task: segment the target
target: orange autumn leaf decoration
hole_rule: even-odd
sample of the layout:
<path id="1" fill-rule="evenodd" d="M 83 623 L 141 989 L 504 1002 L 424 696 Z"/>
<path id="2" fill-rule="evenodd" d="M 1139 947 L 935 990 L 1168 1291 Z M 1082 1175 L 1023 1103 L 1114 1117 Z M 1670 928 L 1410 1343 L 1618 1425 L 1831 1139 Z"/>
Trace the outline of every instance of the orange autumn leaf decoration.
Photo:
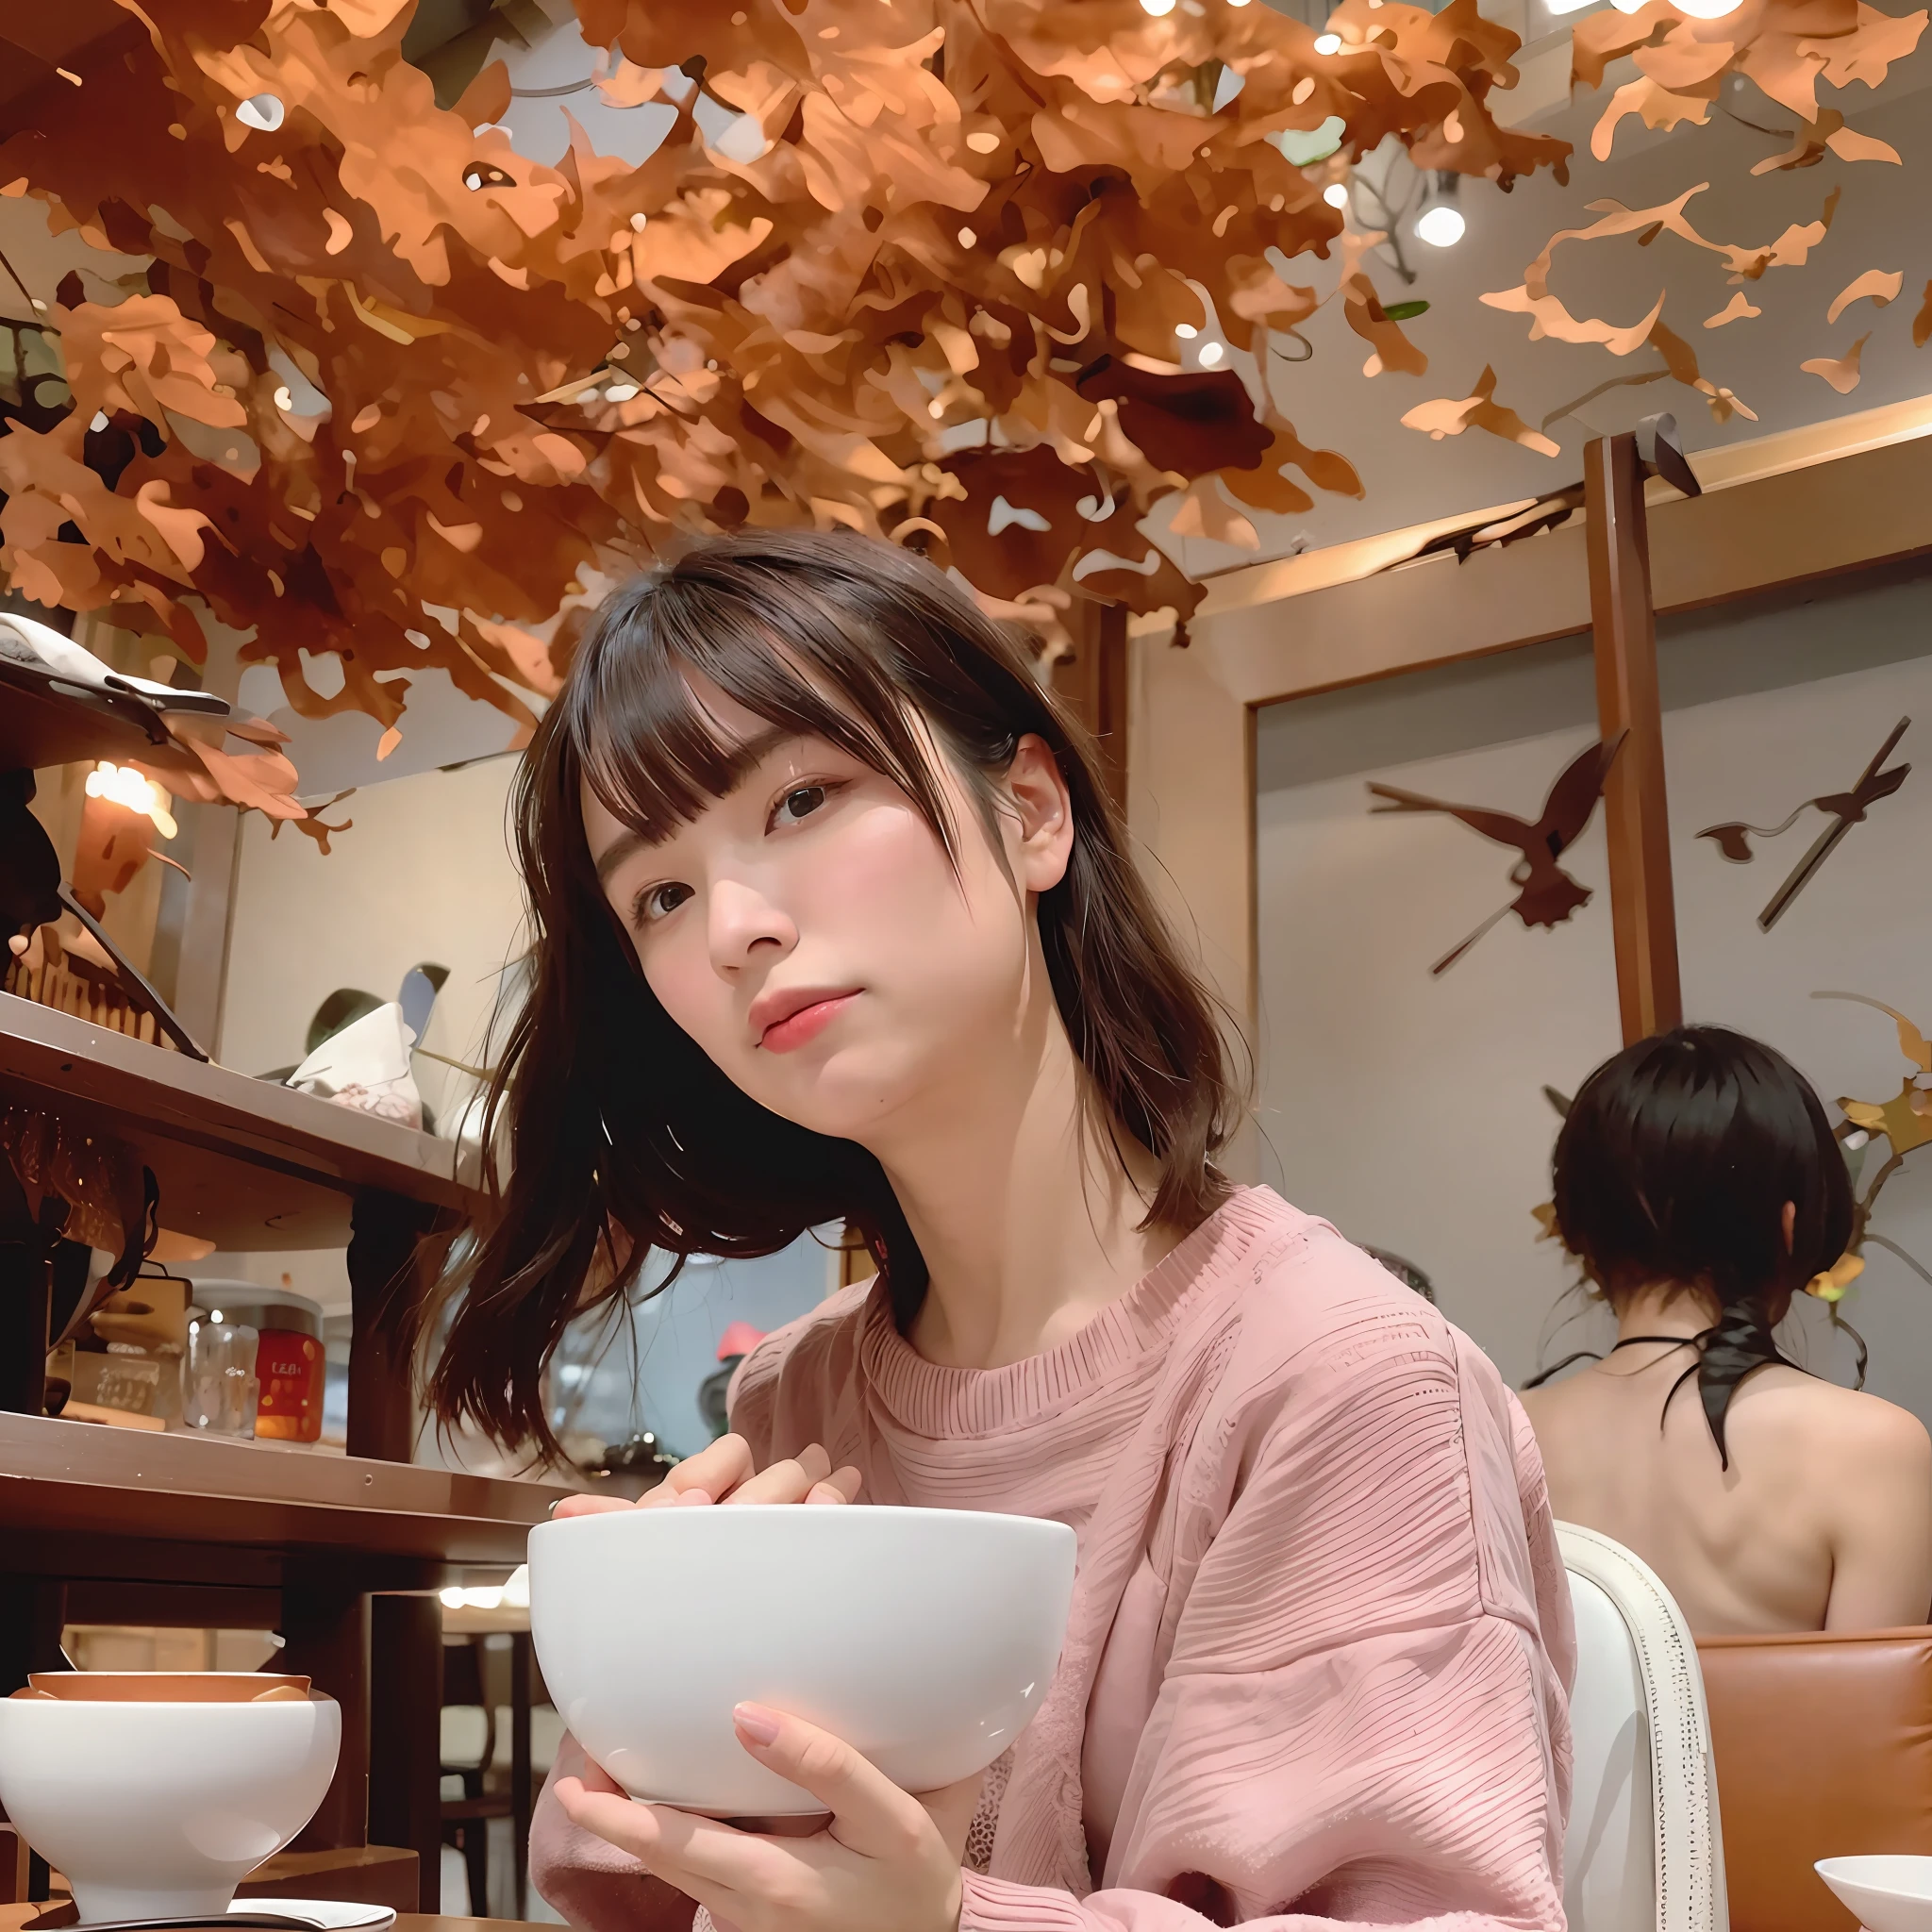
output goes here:
<path id="1" fill-rule="evenodd" d="M 1524 423 L 1515 411 L 1493 401 L 1497 379 L 1494 368 L 1486 366 L 1471 396 L 1460 400 L 1440 399 L 1414 408 L 1402 417 L 1403 425 L 1427 433 L 1434 441 L 1461 434 L 1466 428 L 1476 427 L 1551 458 L 1560 455 L 1560 445 Z"/>
<path id="2" fill-rule="evenodd" d="M 527 726 L 569 663 L 567 612 L 685 534 L 758 524 L 850 527 L 918 542 L 968 578 L 988 607 L 1056 633 L 1076 595 L 1187 616 L 1202 592 L 1144 534 L 1150 521 L 1241 545 L 1258 541 L 1242 507 L 1278 511 L 1362 487 L 1343 454 L 1313 449 L 1231 369 L 1182 371 L 1174 331 L 1206 325 L 1205 289 L 1228 343 L 1257 355 L 1316 305 L 1276 264 L 1335 248 L 1345 225 L 1278 141 L 1341 120 L 1351 154 L 1395 136 L 1422 164 L 1500 183 L 1565 161 L 1564 142 L 1497 125 L 1489 107 L 1519 43 L 1463 0 L 1442 8 L 1344 0 L 1328 23 L 1344 51 L 1318 55 L 1314 30 L 1264 6 L 1146 13 L 1131 0 L 749 0 L 738 10 L 651 0 L 578 0 L 584 70 L 605 103 L 670 116 L 663 142 L 640 163 L 599 152 L 578 123 L 554 163 L 521 154 L 499 121 L 512 100 L 507 69 L 492 62 L 451 107 L 403 53 L 408 0 L 126 0 L 129 29 L 83 61 L 79 90 L 51 77 L 9 107 L 0 181 L 48 202 L 55 223 L 155 262 L 117 305 L 71 287 L 48 318 L 70 361 L 75 407 L 51 427 L 0 436 L 0 562 L 27 591 L 205 652 L 196 608 L 255 634 L 242 656 L 274 664 L 298 714 L 360 711 L 395 733 L 411 677 L 435 670 Z M 1342 300 L 1348 322 L 1391 372 L 1425 367 L 1353 256 Z M 329 696 L 307 682 L 303 656 L 337 653 L 344 678 Z"/>
<path id="3" fill-rule="evenodd" d="M 1611 158 L 1621 124 L 1633 117 L 1657 129 L 1708 123 L 1722 89 L 1734 76 L 1745 77 L 1797 123 L 1787 149 L 1758 159 L 1749 173 L 1762 175 L 1838 162 L 1899 161 L 1890 146 L 1847 126 L 1841 110 L 1819 104 L 1818 86 L 1843 88 L 1855 80 L 1873 90 L 1920 43 L 1928 21 L 1926 10 L 1890 16 L 1861 0 L 1756 0 L 1715 20 L 1693 19 L 1663 0 L 1650 0 L 1630 12 L 1605 10 L 1577 19 L 1572 34 L 1572 87 L 1602 87 L 1613 62 L 1628 59 L 1638 77 L 1615 88 L 1591 134 L 1591 151 L 1599 161 Z M 1842 190 L 1834 185 L 1816 222 L 1791 225 L 1767 244 L 1739 244 L 1707 239 L 1685 210 L 1705 183 L 1655 208 L 1630 209 L 1607 200 L 1590 203 L 1596 224 L 1559 230 L 1526 269 L 1521 286 L 1483 295 L 1485 304 L 1530 318 L 1530 337 L 1596 344 L 1623 357 L 1648 343 L 1664 357 L 1669 375 L 1702 392 L 1716 421 L 1750 413 L 1731 390 L 1699 371 L 1694 352 L 1661 325 L 1661 278 L 1653 307 L 1625 322 L 1573 313 L 1552 285 L 1553 256 L 1563 242 L 1601 243 L 1631 235 L 1646 245 L 1663 234 L 1718 258 L 1733 285 L 1755 282 L 1774 269 L 1802 268 L 1827 233 Z M 1802 364 L 1845 392 L 1857 382 L 1857 349 L 1841 360 L 1821 358 Z M 1762 312 L 1740 289 L 1703 324 L 1711 330 Z M 1837 308 L 1866 294 L 1877 299 L 1886 278 L 1874 273 L 1845 291 Z M 1927 333 L 1932 335 L 1932 295 L 1928 295 Z"/>
<path id="4" fill-rule="evenodd" d="M 1861 299 L 1870 299 L 1875 308 L 1884 308 L 1898 296 L 1903 287 L 1903 272 L 1888 273 L 1874 269 L 1861 274 L 1833 300 L 1826 313 L 1827 325 L 1835 323 L 1845 309 Z"/>
<path id="5" fill-rule="evenodd" d="M 1869 333 L 1857 340 L 1840 358 L 1822 358 L 1807 359 L 1800 364 L 1801 371 L 1818 375 L 1840 394 L 1848 393 L 1857 387 L 1861 378 L 1859 364 L 1863 349 L 1869 338 Z"/>

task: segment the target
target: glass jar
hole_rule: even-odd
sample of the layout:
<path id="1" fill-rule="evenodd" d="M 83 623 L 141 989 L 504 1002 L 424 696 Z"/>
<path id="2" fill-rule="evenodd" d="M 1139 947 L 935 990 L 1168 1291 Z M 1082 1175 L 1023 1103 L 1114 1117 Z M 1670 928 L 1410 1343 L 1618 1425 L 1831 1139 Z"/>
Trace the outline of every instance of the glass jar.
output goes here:
<path id="1" fill-rule="evenodd" d="M 317 1442 L 323 1431 L 325 1368 L 321 1306 L 288 1291 L 246 1282 L 204 1280 L 196 1285 L 196 1302 L 231 1323 L 245 1323 L 258 1339 L 252 1369 L 258 1390 L 252 1433 L 258 1439 L 304 1444 Z"/>
<path id="2" fill-rule="evenodd" d="M 251 1438 L 256 1434 L 258 1390 L 256 1363 L 259 1336 L 253 1326 L 196 1311 L 189 1325 L 182 1394 L 182 1421 L 187 1426 L 226 1436 Z"/>

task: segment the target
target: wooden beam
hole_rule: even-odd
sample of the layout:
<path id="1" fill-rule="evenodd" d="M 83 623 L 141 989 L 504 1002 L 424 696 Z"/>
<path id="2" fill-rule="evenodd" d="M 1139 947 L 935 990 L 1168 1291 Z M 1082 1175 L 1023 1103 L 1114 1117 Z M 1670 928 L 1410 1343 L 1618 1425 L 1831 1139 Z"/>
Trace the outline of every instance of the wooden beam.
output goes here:
<path id="1" fill-rule="evenodd" d="M 1682 1015 L 1643 473 L 1633 434 L 1595 439 L 1585 447 L 1584 463 L 1591 606 L 1600 731 L 1607 742 L 1623 734 L 1623 748 L 1609 774 L 1604 795 L 1620 1012 L 1626 1045 L 1680 1024 Z"/>

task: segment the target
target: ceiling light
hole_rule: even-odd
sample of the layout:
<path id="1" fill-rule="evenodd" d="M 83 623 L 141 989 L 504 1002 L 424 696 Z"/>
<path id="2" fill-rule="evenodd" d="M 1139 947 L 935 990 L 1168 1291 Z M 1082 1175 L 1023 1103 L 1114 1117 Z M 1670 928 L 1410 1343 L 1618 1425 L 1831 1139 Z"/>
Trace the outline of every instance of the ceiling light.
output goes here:
<path id="1" fill-rule="evenodd" d="M 1345 208 L 1349 202 L 1349 191 L 1347 185 L 1341 181 L 1330 182 L 1323 192 L 1323 199 L 1329 206 L 1338 209 Z"/>
<path id="2" fill-rule="evenodd" d="M 1198 362 L 1202 367 L 1212 368 L 1216 366 L 1222 361 L 1224 352 L 1223 344 L 1217 341 L 1210 341 L 1203 345 L 1198 354 Z"/>
<path id="3" fill-rule="evenodd" d="M 1313 45 L 1315 53 L 1324 56 L 1332 56 L 1341 52 L 1343 44 L 1340 35 L 1332 32 L 1325 32 L 1315 39 Z"/>
<path id="4" fill-rule="evenodd" d="M 1679 12 L 1694 19 L 1712 20 L 1724 17 L 1736 11 L 1742 0 L 1673 0 L 1673 4 Z"/>
<path id="5" fill-rule="evenodd" d="M 616 383 L 608 387 L 605 391 L 605 399 L 609 402 L 618 403 L 625 402 L 634 398 L 641 391 L 640 386 L 632 383 Z"/>
<path id="6" fill-rule="evenodd" d="M 1196 326 L 1186 324 L 1176 325 L 1174 332 L 1177 337 L 1183 340 L 1192 340 L 1198 336 L 1199 331 Z"/>
<path id="7" fill-rule="evenodd" d="M 276 387 L 273 399 L 275 408 L 284 411 L 292 410 L 293 403 L 291 391 L 287 383 Z"/>
<path id="8" fill-rule="evenodd" d="M 1141 5 L 1144 12 L 1153 17 L 1161 17 L 1171 12 L 1174 8 L 1176 0 L 1141 0 Z"/>
<path id="9" fill-rule="evenodd" d="M 1460 242 L 1466 231 L 1466 220 L 1457 202 L 1460 178 L 1454 173 L 1443 171 L 1436 174 L 1414 225 L 1414 231 L 1418 239 L 1433 247 L 1447 248 Z"/>
<path id="10" fill-rule="evenodd" d="M 284 123 L 286 111 L 283 102 L 274 93 L 262 92 L 242 101 L 236 109 L 237 119 L 249 127 L 264 131 L 276 131 Z"/>

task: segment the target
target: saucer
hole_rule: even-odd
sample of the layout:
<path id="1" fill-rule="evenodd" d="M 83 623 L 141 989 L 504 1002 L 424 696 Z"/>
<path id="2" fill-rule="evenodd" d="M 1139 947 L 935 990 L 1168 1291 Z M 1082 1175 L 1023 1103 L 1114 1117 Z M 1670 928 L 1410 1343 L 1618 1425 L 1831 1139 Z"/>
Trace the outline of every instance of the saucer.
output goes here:
<path id="1" fill-rule="evenodd" d="M 258 1924 L 293 1932 L 383 1932 L 396 1921 L 396 1911 L 385 1906 L 345 1902 L 249 1897 L 233 1899 L 226 1912 L 245 1924 Z M 211 1922 L 206 1916 L 89 1922 L 75 1920 L 71 1903 L 58 1905 L 29 1921 L 23 1932 L 50 1932 L 57 1926 L 68 1932 L 158 1932 L 167 1927 L 205 1927 Z"/>
<path id="2" fill-rule="evenodd" d="M 320 1932 L 379 1932 L 394 1924 L 397 1913 L 386 1906 L 355 1903 L 264 1897 L 248 1897 L 235 1899 L 228 1907 L 231 1914 L 270 1914 L 305 1923 Z"/>

